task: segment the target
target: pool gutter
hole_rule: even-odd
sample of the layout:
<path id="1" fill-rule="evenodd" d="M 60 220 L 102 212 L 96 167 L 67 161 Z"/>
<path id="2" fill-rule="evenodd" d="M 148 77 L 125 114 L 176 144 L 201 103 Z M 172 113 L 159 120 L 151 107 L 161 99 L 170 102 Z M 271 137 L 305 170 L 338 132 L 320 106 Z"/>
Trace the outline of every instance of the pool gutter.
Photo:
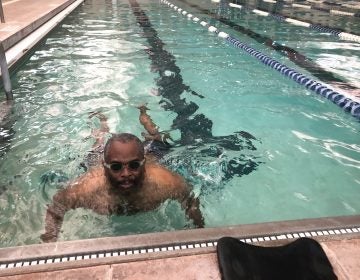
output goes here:
<path id="1" fill-rule="evenodd" d="M 23 57 L 53 29 L 68 15 L 85 0 L 69 0 L 51 10 L 47 12 L 41 17 L 34 21 L 29 21 L 28 25 L 19 30 L 14 33 L 8 32 L 8 35 L 1 40 L 5 50 L 6 58 L 8 64 L 8 68 L 11 68 L 13 66 Z"/>
<path id="2" fill-rule="evenodd" d="M 355 216 L 333 217 L 325 218 L 297 220 L 214 228 L 197 229 L 134 235 L 52 243 L 14 247 L 0 249 L 0 277 L 21 274 L 52 271 L 129 262 L 212 253 L 216 251 L 217 240 L 221 237 L 226 236 L 236 237 L 245 242 L 260 245 L 271 246 L 284 244 L 300 237 L 309 237 L 319 241 L 356 239 L 360 239 L 360 215 Z"/>
<path id="3" fill-rule="evenodd" d="M 8 68 L 10 68 L 23 57 L 52 30 L 68 15 L 85 0 L 69 0 L 58 6 L 54 3 L 54 8 L 49 10 L 35 20 L 29 19 L 25 26 L 19 29 L 16 29 L 16 19 L 9 18 L 9 24 L 5 23 L 6 26 L 2 27 L 0 31 L 4 34 L 1 37 L 2 42 L 5 52 Z"/>

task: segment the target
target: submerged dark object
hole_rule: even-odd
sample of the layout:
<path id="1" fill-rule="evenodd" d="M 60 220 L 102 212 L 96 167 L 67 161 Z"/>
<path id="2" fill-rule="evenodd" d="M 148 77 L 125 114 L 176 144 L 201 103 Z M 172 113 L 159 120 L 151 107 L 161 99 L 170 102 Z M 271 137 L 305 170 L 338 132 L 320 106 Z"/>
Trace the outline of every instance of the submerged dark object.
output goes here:
<path id="1" fill-rule="evenodd" d="M 40 186 L 42 195 L 45 200 L 49 200 L 49 196 L 47 191 L 47 187 L 56 185 L 55 186 L 58 188 L 62 188 L 69 180 L 68 176 L 62 171 L 60 170 L 49 170 L 49 171 L 41 175 L 40 180 Z"/>

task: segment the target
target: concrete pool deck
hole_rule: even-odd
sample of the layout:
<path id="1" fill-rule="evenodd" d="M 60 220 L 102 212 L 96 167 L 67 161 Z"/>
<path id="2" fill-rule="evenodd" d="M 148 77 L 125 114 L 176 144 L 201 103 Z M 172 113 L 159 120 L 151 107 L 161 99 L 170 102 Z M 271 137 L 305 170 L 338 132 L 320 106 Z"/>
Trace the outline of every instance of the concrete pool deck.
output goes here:
<path id="1" fill-rule="evenodd" d="M 220 237 L 227 236 L 236 237 L 245 242 L 262 246 L 278 246 L 292 241 L 300 237 L 310 237 L 319 241 L 333 266 L 339 280 L 351 280 L 360 279 L 360 216 L 348 216 L 328 218 L 299 220 L 216 228 L 198 229 L 103 238 L 14 247 L 0 249 L 0 279 L 20 280 L 33 279 L 123 279 L 131 280 L 154 279 L 221 279 L 216 256 L 216 242 Z"/>
<path id="2" fill-rule="evenodd" d="M 47 22 L 75 1 L 76 0 L 3 0 L 2 2 L 4 13 L 5 23 L 0 23 L 0 39 L 3 43 L 4 49 L 7 50 L 22 40 L 42 25 Z"/>
<path id="3" fill-rule="evenodd" d="M 360 279 L 360 216 L 270 223 L 264 224 L 167 232 L 115 237 L 24 246 L 0 249 L 0 279 L 20 280 L 25 279 L 127 279 L 131 280 L 152 279 L 220 279 L 216 255 L 216 240 L 223 236 L 232 236 L 244 239 L 252 243 L 267 246 L 274 246 L 286 243 L 303 235 L 312 237 L 320 242 L 328 256 L 340 280 L 344 279 L 351 280 Z M 65 15 L 83 1 L 71 0 L 8 0 L 3 2 L 4 13 L 6 22 L 0 24 L 0 39 L 8 53 L 8 63 L 12 65 L 44 36 L 49 32 L 49 28 L 61 20 L 61 16 L 37 34 L 33 35 L 61 13 Z M 25 40 L 31 40 L 22 45 Z"/>
<path id="4" fill-rule="evenodd" d="M 5 23 L 0 23 L 0 39 L 6 53 L 7 64 L 10 69 L 38 43 L 71 12 L 85 0 L 4 0 L 2 5 L 4 13 Z"/>

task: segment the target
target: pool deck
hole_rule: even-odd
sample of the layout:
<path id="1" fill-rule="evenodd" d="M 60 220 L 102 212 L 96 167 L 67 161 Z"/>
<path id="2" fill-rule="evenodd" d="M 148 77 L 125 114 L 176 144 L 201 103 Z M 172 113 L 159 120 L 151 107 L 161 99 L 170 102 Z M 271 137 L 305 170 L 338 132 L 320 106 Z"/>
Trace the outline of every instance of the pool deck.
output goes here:
<path id="1" fill-rule="evenodd" d="M 3 0 L 2 2 L 5 20 L 5 23 L 0 23 L 0 39 L 3 43 L 4 49 L 7 50 L 23 39 L 35 30 L 48 21 L 71 4 L 76 0 Z"/>
<path id="2" fill-rule="evenodd" d="M 216 253 L 216 240 L 223 236 L 230 236 L 247 239 L 252 243 L 267 246 L 274 246 L 286 243 L 306 233 L 320 242 L 331 262 L 339 279 L 353 280 L 360 279 L 360 216 L 294 221 L 229 227 L 200 229 L 104 238 L 89 240 L 71 241 L 48 244 L 31 245 L 0 249 L 0 279 L 114 279 L 140 280 L 145 279 L 190 279 L 221 279 L 218 267 Z M 12 65 L 44 36 L 54 25 L 46 28 L 24 45 L 22 43 L 42 28 L 51 20 L 63 13 L 65 15 L 83 2 L 79 0 L 4 0 L 3 6 L 6 23 L 0 23 L 0 38 L 7 53 L 8 63 Z M 61 21 L 62 17 L 58 17 L 55 24 Z M 13 48 L 17 48 L 15 54 L 11 54 Z M 344 234 L 333 234 L 335 230 Z M 272 236 L 277 237 L 273 241 Z"/>
<path id="3" fill-rule="evenodd" d="M 278 246 L 292 241 L 300 237 L 310 237 L 319 241 L 333 266 L 339 280 L 355 280 L 360 279 L 360 216 L 349 216 L 343 217 L 299 220 L 215 228 L 198 229 L 103 238 L 23 246 L 0 249 L 0 279 L 20 280 L 33 279 L 123 279 L 131 280 L 154 279 L 180 279 L 221 279 L 216 256 L 216 242 L 220 237 L 227 236 L 238 238 L 248 243 L 264 246 Z"/>

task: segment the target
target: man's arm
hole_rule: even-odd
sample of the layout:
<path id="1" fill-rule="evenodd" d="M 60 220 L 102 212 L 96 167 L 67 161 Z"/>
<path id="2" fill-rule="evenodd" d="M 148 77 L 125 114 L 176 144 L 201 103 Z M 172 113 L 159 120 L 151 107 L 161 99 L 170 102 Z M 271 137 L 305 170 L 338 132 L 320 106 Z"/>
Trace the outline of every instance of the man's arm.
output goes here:
<path id="1" fill-rule="evenodd" d="M 92 112 L 89 116 L 89 118 L 91 118 L 95 116 L 100 120 L 100 128 L 98 129 L 93 129 L 91 133 L 94 139 L 95 139 L 95 143 L 93 144 L 93 148 L 104 145 L 105 137 L 106 134 L 109 133 L 109 127 L 107 123 L 107 117 L 103 114 L 99 112 L 95 111 L 97 112 Z"/>
<path id="2" fill-rule="evenodd" d="M 175 187 L 176 185 L 176 195 L 177 199 L 181 204 L 182 208 L 185 209 L 185 212 L 188 218 L 192 219 L 196 227 L 203 228 L 205 224 L 200 208 L 200 202 L 198 198 L 193 195 L 192 191 L 192 187 L 184 180 L 185 179 L 178 174 L 171 173 L 173 174 L 172 182 Z"/>
<path id="3" fill-rule="evenodd" d="M 147 177 L 151 179 L 151 184 L 155 186 L 160 186 L 153 190 L 149 187 L 147 197 L 152 196 L 161 197 L 161 200 L 164 201 L 170 198 L 176 200 L 180 203 L 186 214 L 189 218 L 193 220 L 194 224 L 198 227 L 204 227 L 204 220 L 202 214 L 200 210 L 200 206 L 199 199 L 194 197 L 192 191 L 192 187 L 185 181 L 183 177 L 176 173 L 172 172 L 164 167 L 159 165 L 153 164 L 149 164 L 147 167 Z"/>
<path id="4" fill-rule="evenodd" d="M 46 213 L 45 224 L 45 233 L 40 236 L 41 240 L 44 242 L 55 242 L 57 239 L 63 222 L 64 216 L 67 211 L 72 208 L 73 204 L 75 203 L 74 196 L 70 194 L 69 189 L 64 189 L 54 195 L 52 204 L 48 205 L 48 208 Z"/>
<path id="5" fill-rule="evenodd" d="M 182 205 L 185 210 L 186 215 L 191 219 L 192 219 L 196 227 L 201 228 L 203 228 L 205 224 L 204 221 L 200 208 L 200 203 L 198 198 L 193 196 L 191 193 L 190 195 L 186 197 L 182 204 Z"/>
<path id="6" fill-rule="evenodd" d="M 159 132 L 157 127 L 151 118 L 146 112 L 148 110 L 150 110 L 144 105 L 142 105 L 137 108 L 141 111 L 140 112 L 139 121 L 150 135 L 151 136 L 156 140 L 161 141 L 161 136 Z"/>
<path id="7" fill-rule="evenodd" d="M 142 132 L 142 136 L 146 139 L 144 140 L 154 140 L 162 142 L 166 144 L 167 144 L 167 139 L 173 140 L 172 139 L 169 133 L 165 132 L 159 132 L 158 127 L 153 121 L 146 111 L 150 110 L 144 105 L 137 107 L 140 111 L 139 121 L 143 126 L 147 132 L 147 134 Z"/>

